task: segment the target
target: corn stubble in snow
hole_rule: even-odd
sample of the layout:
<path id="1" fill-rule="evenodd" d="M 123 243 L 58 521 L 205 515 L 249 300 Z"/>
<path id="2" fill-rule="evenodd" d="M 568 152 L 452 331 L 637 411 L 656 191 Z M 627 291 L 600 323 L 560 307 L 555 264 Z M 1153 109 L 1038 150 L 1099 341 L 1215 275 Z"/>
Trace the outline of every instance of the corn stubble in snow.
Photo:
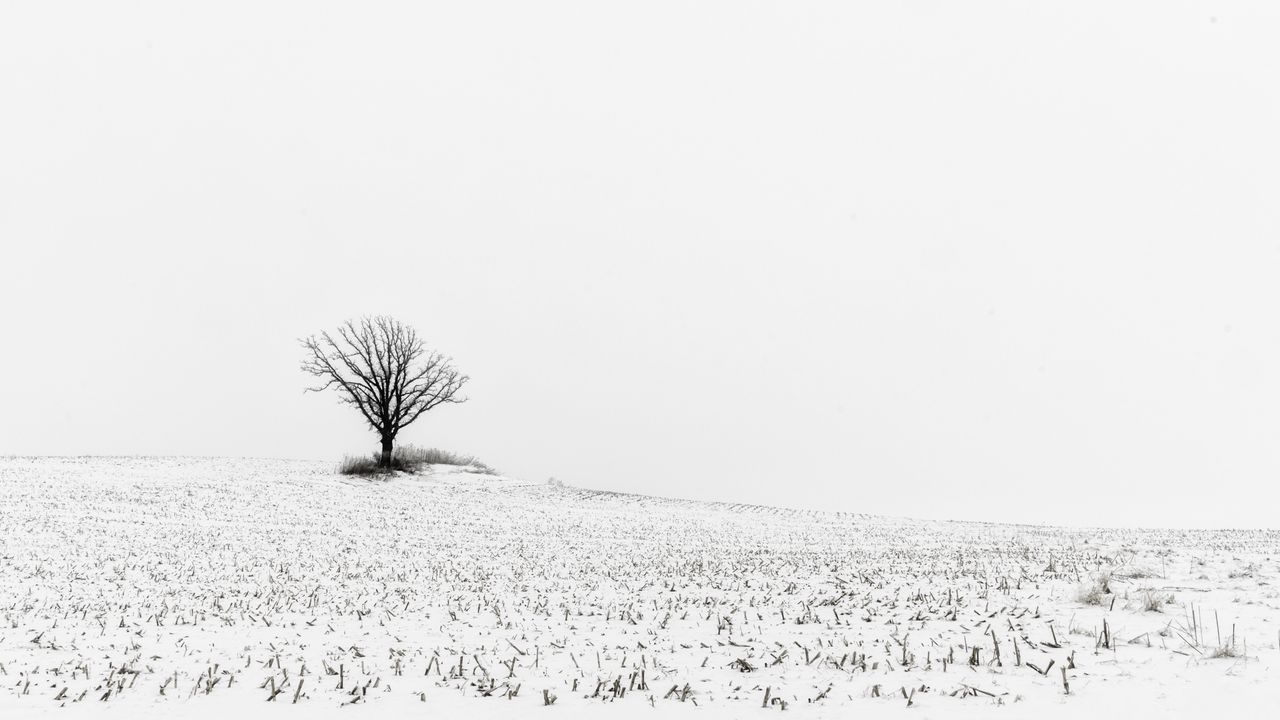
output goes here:
<path id="1" fill-rule="evenodd" d="M 1275 588 L 1280 538 L 1276 532 L 1069 530 L 1029 526 L 917 521 L 624 495 L 452 470 L 375 482 L 336 475 L 328 465 L 284 461 L 122 458 L 2 458 L 0 473 L 0 716 L 82 714 L 111 707 L 130 716 L 328 716 L 402 712 L 416 715 L 739 717 L 762 712 L 841 717 L 860 712 L 1006 717 L 1157 711 L 1169 715 L 1266 702 L 1276 677 L 1280 621 Z"/>

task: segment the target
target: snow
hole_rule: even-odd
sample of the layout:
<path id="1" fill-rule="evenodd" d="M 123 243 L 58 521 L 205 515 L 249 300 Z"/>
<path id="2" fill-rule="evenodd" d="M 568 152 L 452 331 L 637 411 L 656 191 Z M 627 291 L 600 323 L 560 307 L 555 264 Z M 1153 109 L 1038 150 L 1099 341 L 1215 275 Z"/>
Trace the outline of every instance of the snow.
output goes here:
<path id="1" fill-rule="evenodd" d="M 784 713 L 803 717 L 1040 718 L 1117 715 L 1199 717 L 1228 710 L 1264 712 L 1277 700 L 1280 633 L 1280 534 L 1274 531 L 1096 530 L 913 520 L 664 499 L 521 481 L 436 465 L 429 474 L 371 481 L 337 476 L 329 465 L 309 462 L 196 458 L 17 458 L 0 458 L 0 717 L 175 717 L 484 716 L 744 718 Z M 1103 572 L 1111 577 L 1097 604 L 1082 602 Z M 1234 657 L 1211 657 L 1235 633 Z M 1100 647 L 1104 625 L 1112 647 Z M 1143 609 L 1149 594 L 1160 610 Z"/>

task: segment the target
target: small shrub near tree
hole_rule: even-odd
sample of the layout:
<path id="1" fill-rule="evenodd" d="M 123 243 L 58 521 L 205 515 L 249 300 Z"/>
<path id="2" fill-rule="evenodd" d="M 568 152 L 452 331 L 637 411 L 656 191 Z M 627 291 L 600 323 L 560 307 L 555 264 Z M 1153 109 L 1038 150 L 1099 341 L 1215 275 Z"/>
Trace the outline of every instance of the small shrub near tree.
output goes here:
<path id="1" fill-rule="evenodd" d="M 364 456 L 345 456 L 337 469 L 344 475 L 372 475 L 397 471 L 415 473 L 425 470 L 429 465 L 449 465 L 461 467 L 465 470 L 485 474 L 496 475 L 497 471 L 474 456 L 458 454 L 435 448 L 420 448 L 409 444 L 394 449 L 389 464 L 383 465 L 381 453 Z"/>

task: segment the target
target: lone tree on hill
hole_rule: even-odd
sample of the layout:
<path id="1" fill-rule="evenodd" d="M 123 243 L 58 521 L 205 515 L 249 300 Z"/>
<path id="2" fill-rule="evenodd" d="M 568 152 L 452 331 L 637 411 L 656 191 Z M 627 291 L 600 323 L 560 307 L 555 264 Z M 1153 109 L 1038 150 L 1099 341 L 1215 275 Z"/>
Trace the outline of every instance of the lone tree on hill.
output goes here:
<path id="1" fill-rule="evenodd" d="M 308 353 L 300 368 L 323 383 L 306 390 L 317 392 L 336 386 L 342 403 L 355 406 L 381 439 L 380 467 L 391 467 L 393 446 L 397 433 L 425 412 L 441 404 L 465 402 L 456 395 L 469 378 L 453 367 L 451 358 L 426 349 L 414 330 L 390 317 L 379 316 L 342 323 L 334 335 L 324 332 L 301 341 Z"/>

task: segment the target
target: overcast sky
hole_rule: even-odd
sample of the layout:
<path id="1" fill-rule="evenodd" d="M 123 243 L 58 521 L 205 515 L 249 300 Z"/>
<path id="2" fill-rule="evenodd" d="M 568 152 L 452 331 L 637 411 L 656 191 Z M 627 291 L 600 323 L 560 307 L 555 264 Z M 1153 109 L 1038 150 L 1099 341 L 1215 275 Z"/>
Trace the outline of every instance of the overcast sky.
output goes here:
<path id="1" fill-rule="evenodd" d="M 305 395 L 298 338 L 363 314 L 388 313 L 411 325 L 473 377 L 467 405 L 436 408 L 400 439 L 473 453 L 517 477 L 644 493 L 939 518 L 1084 524 L 1280 525 L 1272 499 L 1280 468 L 1280 6 L 1273 2 L 712 2 L 106 3 L 5 2 L 0 10 L 0 454 L 189 454 L 332 459 L 376 449 L 376 437 L 332 396 Z"/>

